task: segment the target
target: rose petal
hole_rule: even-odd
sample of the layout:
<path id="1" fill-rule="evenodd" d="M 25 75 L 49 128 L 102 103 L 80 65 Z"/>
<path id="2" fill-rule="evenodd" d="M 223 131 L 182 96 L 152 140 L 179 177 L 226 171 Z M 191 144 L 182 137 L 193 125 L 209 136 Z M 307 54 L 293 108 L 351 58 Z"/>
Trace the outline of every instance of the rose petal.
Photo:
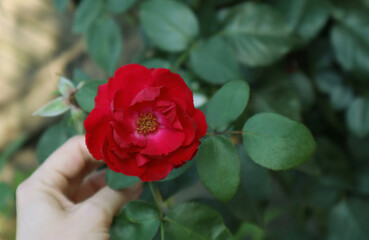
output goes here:
<path id="1" fill-rule="evenodd" d="M 141 167 L 137 166 L 136 161 L 134 157 L 128 158 L 123 158 L 119 156 L 116 152 L 111 152 L 109 156 L 115 163 L 120 172 L 121 172 L 126 175 L 132 176 L 136 176 L 140 175 L 144 173 L 146 169 L 146 167 L 145 165 Z"/>
<path id="2" fill-rule="evenodd" d="M 141 154 L 137 154 L 136 157 L 136 162 L 139 167 L 143 166 L 144 165 L 151 160 L 147 157 Z"/>
<path id="3" fill-rule="evenodd" d="M 103 145 L 107 132 L 109 129 L 110 113 L 108 108 L 100 107 L 98 108 L 94 108 L 87 117 L 84 122 L 84 126 L 86 130 L 86 134 L 85 138 L 87 147 L 90 152 L 94 158 L 99 160 L 102 159 L 102 153 L 101 153 Z"/>
<path id="4" fill-rule="evenodd" d="M 175 166 L 178 167 L 182 165 L 189 160 L 190 160 L 194 157 L 197 152 L 200 141 L 197 141 L 186 147 L 182 147 L 175 151 L 170 154 L 169 155 L 167 159 L 170 162 Z"/>
<path id="5" fill-rule="evenodd" d="M 116 167 L 116 164 L 112 161 L 111 160 L 109 157 L 110 147 L 109 141 L 104 141 L 103 147 L 102 150 L 102 154 L 104 162 L 107 164 L 110 169 L 116 172 L 120 170 Z"/>
<path id="6" fill-rule="evenodd" d="M 169 163 L 162 159 L 157 159 L 159 160 L 155 160 L 151 161 L 145 165 L 146 167 L 146 171 L 138 177 L 142 180 L 146 182 L 151 181 L 158 181 L 167 177 L 170 172 L 173 168 L 173 166 Z"/>
<path id="7" fill-rule="evenodd" d="M 176 106 L 173 102 L 169 101 L 165 101 L 161 100 L 156 103 L 156 105 L 160 112 L 167 120 L 171 125 L 175 120 L 176 118 Z"/>
<path id="8" fill-rule="evenodd" d="M 190 117 L 186 116 L 182 118 L 182 124 L 184 133 L 186 137 L 185 138 L 183 145 L 186 146 L 192 143 L 195 137 L 195 122 Z"/>
<path id="9" fill-rule="evenodd" d="M 169 100 L 175 98 L 182 99 L 186 104 L 188 110 L 190 111 L 194 108 L 193 101 L 193 96 L 192 92 L 186 84 L 179 74 L 173 73 L 167 69 L 161 68 L 154 70 L 151 74 L 154 80 L 154 86 L 163 86 L 167 87 L 162 91 L 163 98 Z"/>
<path id="10" fill-rule="evenodd" d="M 144 136 L 141 135 L 136 133 L 136 131 L 131 132 L 126 130 L 122 125 L 115 123 L 111 123 L 113 127 L 113 138 L 118 146 L 121 148 L 125 148 L 132 147 L 132 146 L 145 147 L 147 140 Z"/>
<path id="11" fill-rule="evenodd" d="M 134 105 L 137 103 L 139 103 L 147 101 L 152 101 L 156 99 L 160 94 L 160 89 L 163 87 L 149 87 L 142 90 L 142 91 L 138 93 L 131 103 L 130 106 Z"/>
<path id="12" fill-rule="evenodd" d="M 125 95 L 128 100 L 121 103 L 129 106 L 132 101 L 136 96 L 139 92 L 148 87 L 152 86 L 152 80 L 150 71 L 146 67 L 136 64 L 129 64 L 119 68 L 114 74 L 114 78 L 109 80 L 108 85 L 108 92 L 111 99 L 113 99 L 116 92 L 120 90 L 124 91 Z"/>
<path id="13" fill-rule="evenodd" d="M 105 84 L 99 85 L 98 88 L 97 94 L 95 98 L 95 107 L 108 107 L 110 104 L 110 100 L 109 98 L 107 88 L 108 90 L 108 85 L 106 82 Z"/>
<path id="14" fill-rule="evenodd" d="M 195 109 L 195 111 L 192 117 L 196 124 L 197 128 L 197 137 L 199 138 L 203 137 L 206 133 L 207 129 L 207 125 L 205 116 L 201 110 Z"/>
<path id="15" fill-rule="evenodd" d="M 146 148 L 141 151 L 142 154 L 153 155 L 160 155 L 164 154 L 166 155 L 181 146 L 185 137 L 183 132 L 176 131 L 171 129 L 159 129 L 159 131 L 155 134 L 149 134 L 147 137 L 147 143 Z"/>

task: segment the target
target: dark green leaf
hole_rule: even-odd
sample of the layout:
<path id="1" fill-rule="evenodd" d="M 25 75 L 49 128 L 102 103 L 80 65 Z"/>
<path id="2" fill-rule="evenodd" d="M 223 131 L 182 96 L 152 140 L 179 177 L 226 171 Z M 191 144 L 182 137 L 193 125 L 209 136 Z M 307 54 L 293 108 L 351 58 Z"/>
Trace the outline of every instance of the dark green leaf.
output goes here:
<path id="1" fill-rule="evenodd" d="M 285 80 L 286 76 L 281 77 L 283 78 L 278 78 L 274 75 L 270 75 L 274 78 L 267 83 L 265 83 L 262 89 L 258 91 L 254 91 L 252 97 L 253 107 L 256 112 L 273 112 L 278 113 L 297 121 L 301 120 L 301 103 L 299 98 L 295 91 L 290 83 Z"/>
<path id="2" fill-rule="evenodd" d="M 94 100 L 97 94 L 98 86 L 107 82 L 100 80 L 95 80 L 93 81 L 89 81 L 84 84 L 81 89 L 79 89 L 77 93 L 76 92 L 75 97 L 80 107 L 84 110 L 88 112 L 92 111 L 95 105 Z"/>
<path id="3" fill-rule="evenodd" d="M 144 63 L 141 64 L 148 68 L 164 68 L 169 69 L 171 65 L 167 60 L 156 58 L 142 62 Z"/>
<path id="4" fill-rule="evenodd" d="M 192 68 L 195 72 L 198 75 L 207 82 L 215 84 L 222 84 L 231 80 L 239 79 L 241 75 L 239 71 L 238 64 L 231 47 L 220 37 L 214 37 L 206 41 L 200 43 L 191 51 L 190 56 L 190 63 Z"/>
<path id="5" fill-rule="evenodd" d="M 155 235 L 159 228 L 160 222 L 160 215 L 159 211 L 156 206 L 150 203 L 142 201 L 133 201 L 126 204 L 118 215 L 114 219 L 113 223 L 110 229 L 110 236 L 112 240 L 120 240 L 124 239 L 135 240 L 152 239 Z"/>
<path id="6" fill-rule="evenodd" d="M 120 189 L 124 189 L 133 185 L 136 183 L 137 183 L 141 180 L 137 177 L 129 176 L 125 175 L 122 173 L 118 173 L 113 171 L 109 169 L 107 169 L 106 176 L 106 182 L 109 187 L 113 189 L 119 190 Z"/>
<path id="7" fill-rule="evenodd" d="M 73 79 L 74 81 L 79 83 L 80 82 L 90 80 L 92 79 L 82 70 L 77 68 L 75 70 L 74 68 L 73 75 Z"/>
<path id="8" fill-rule="evenodd" d="M 249 98 L 249 92 L 250 90 L 248 85 L 245 81 L 237 80 L 236 81 L 232 81 L 226 84 L 216 92 L 207 105 L 206 114 L 207 118 L 207 122 L 210 127 L 219 131 L 223 131 L 227 129 L 231 123 L 239 117 L 244 110 L 248 102 Z"/>
<path id="9" fill-rule="evenodd" d="M 339 8 L 335 8 L 334 15 L 335 19 L 339 22 L 331 29 L 331 41 L 334 48 L 335 55 L 338 62 L 343 68 L 344 70 L 352 72 L 359 76 L 369 76 L 369 30 L 367 26 L 369 25 L 369 18 L 368 11 L 365 9 L 357 6 L 353 7 L 349 4 L 352 2 L 346 2 L 348 3 Z"/>
<path id="10" fill-rule="evenodd" d="M 278 0 L 276 5 L 278 8 L 286 18 L 291 28 L 302 38 L 304 42 L 308 41 L 317 35 L 327 21 L 329 16 L 329 6 L 327 0 L 296 0 L 292 1 L 286 0 Z"/>
<path id="11" fill-rule="evenodd" d="M 350 199 L 347 201 L 343 201 L 334 207 L 329 217 L 328 232 L 328 240 L 344 240 L 348 239 L 353 240 L 364 240 L 368 238 L 369 232 L 367 225 L 369 218 L 369 205 L 368 201 L 357 199 Z"/>
<path id="12" fill-rule="evenodd" d="M 245 151 L 240 145 L 239 151 L 241 158 L 241 176 L 242 186 L 246 191 L 250 199 L 255 206 L 257 205 L 258 201 L 269 200 L 272 192 L 272 180 L 268 170 L 253 162 L 250 157 L 246 155 Z"/>
<path id="13" fill-rule="evenodd" d="M 263 238 L 264 233 L 263 229 L 256 225 L 248 223 L 243 223 L 237 232 L 236 236 L 235 237 L 236 240 L 243 240 L 247 239 L 254 240 L 262 240 Z"/>
<path id="14" fill-rule="evenodd" d="M 161 182 L 168 181 L 172 180 L 180 176 L 184 173 L 189 169 L 190 169 L 192 165 L 193 165 L 195 161 L 193 160 L 191 160 L 187 162 L 182 166 L 178 168 L 173 169 L 165 179 L 161 180 Z"/>
<path id="15" fill-rule="evenodd" d="M 167 178 L 157 183 L 160 192 L 164 200 L 169 198 L 173 196 L 177 193 L 193 184 L 198 180 L 198 176 L 194 162 L 195 162 L 195 159 L 187 163 L 182 167 L 174 170 L 169 174 Z"/>
<path id="16" fill-rule="evenodd" d="M 197 157 L 197 166 L 200 178 L 205 187 L 219 200 L 225 202 L 232 198 L 236 192 L 240 182 L 240 161 L 236 149 L 230 140 L 223 136 L 213 136 L 208 138 L 200 145 Z"/>
<path id="17" fill-rule="evenodd" d="M 88 51 L 91 55 L 91 56 L 98 65 L 104 69 L 107 73 L 112 74 L 116 67 L 123 50 L 123 42 L 120 29 L 116 22 L 112 18 L 108 17 L 102 17 L 93 23 L 88 29 L 86 37 Z"/>
<path id="18" fill-rule="evenodd" d="M 241 221 L 249 222 L 254 223 L 261 226 L 263 223 L 261 212 L 252 199 L 251 199 L 242 183 L 241 183 L 239 188 L 234 197 L 225 204 L 226 209 L 234 215 L 232 216 L 234 216 Z"/>
<path id="19" fill-rule="evenodd" d="M 66 130 L 63 124 L 62 123 L 58 123 L 46 129 L 46 130 L 42 135 L 39 140 L 37 144 L 36 151 L 37 159 L 39 163 L 43 163 L 55 150 L 68 140 L 68 136 L 66 132 Z"/>
<path id="20" fill-rule="evenodd" d="M 144 31 L 153 43 L 163 50 L 171 52 L 176 52 L 181 51 L 187 48 L 189 44 L 198 33 L 198 23 L 196 17 L 189 7 L 178 1 L 168 0 L 152 0 L 150 1 L 145 1 L 140 7 L 140 13 L 141 23 Z"/>
<path id="21" fill-rule="evenodd" d="M 317 87 L 320 91 L 327 94 L 331 94 L 333 89 L 334 89 L 338 86 L 341 86 L 343 81 L 342 76 L 336 72 L 335 71 L 327 70 L 325 71 L 321 71 L 317 73 L 316 72 L 315 81 Z"/>
<path id="22" fill-rule="evenodd" d="M 50 117 L 57 116 L 62 114 L 68 110 L 70 109 L 70 105 L 66 100 L 64 97 L 59 97 L 49 102 L 33 113 L 34 116 L 39 115 L 37 116 Z"/>
<path id="23" fill-rule="evenodd" d="M 351 103 L 354 100 L 354 96 L 353 89 L 347 86 L 341 85 L 337 85 L 339 86 L 335 86 L 331 91 L 330 98 L 331 105 L 332 105 L 334 109 L 338 110 L 342 110 L 347 108 Z"/>
<path id="24" fill-rule="evenodd" d="M 125 11 L 131 7 L 136 1 L 137 0 L 108 0 L 107 3 L 107 7 L 106 5 L 107 10 L 113 13 L 121 13 Z"/>
<path id="25" fill-rule="evenodd" d="M 301 104 L 307 108 L 311 106 L 314 103 L 315 99 L 315 94 L 312 82 L 311 81 L 304 73 L 300 72 L 295 72 L 289 76 L 289 82 L 300 100 Z"/>
<path id="26" fill-rule="evenodd" d="M 280 13 L 268 5 L 257 3 L 250 2 L 237 6 L 225 28 L 222 33 L 229 41 L 233 47 L 240 61 L 249 66 L 262 66 L 271 64 L 286 54 L 294 45 L 294 38 L 291 34 L 292 30 Z"/>
<path id="27" fill-rule="evenodd" d="M 166 222 L 165 227 L 165 234 L 167 239 L 183 240 L 187 240 L 191 239 L 195 240 L 229 240 L 234 239 L 229 231 L 225 226 L 221 217 L 217 212 L 210 208 L 204 205 L 194 202 L 189 203 L 185 203 L 177 206 L 170 210 L 168 214 L 165 218 Z"/>
<path id="28" fill-rule="evenodd" d="M 346 120 L 349 130 L 356 136 L 361 138 L 367 136 L 369 133 L 369 100 L 362 98 L 356 98 L 350 105 L 347 111 L 346 112 Z"/>
<path id="29" fill-rule="evenodd" d="M 315 150 L 316 145 L 313 137 L 308 129 L 303 124 L 296 122 L 277 114 L 271 113 L 261 113 L 253 116 L 247 121 L 243 129 L 244 133 L 243 138 L 243 143 L 246 150 L 254 162 L 259 164 L 264 167 L 275 170 L 282 170 L 291 168 L 299 165 L 307 160 L 311 157 Z"/>
<path id="30" fill-rule="evenodd" d="M 73 30 L 74 33 L 81 33 L 86 32 L 89 27 L 98 16 L 99 16 L 103 9 L 103 0 L 82 0 L 80 4 L 78 6 L 74 17 Z"/>

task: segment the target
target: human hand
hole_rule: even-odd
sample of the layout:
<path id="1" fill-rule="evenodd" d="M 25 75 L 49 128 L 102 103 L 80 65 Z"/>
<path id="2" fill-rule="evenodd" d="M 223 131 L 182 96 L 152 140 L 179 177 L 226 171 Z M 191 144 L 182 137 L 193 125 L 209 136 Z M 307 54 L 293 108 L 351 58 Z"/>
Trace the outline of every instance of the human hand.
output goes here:
<path id="1" fill-rule="evenodd" d="M 114 216 L 124 204 L 133 199 L 135 199 L 142 193 L 142 183 L 121 191 L 115 191 L 106 186 L 105 179 L 105 171 L 89 174 L 104 163 L 93 159 L 85 146 L 84 137 L 79 136 L 71 139 L 57 150 L 26 180 L 18 187 L 16 195 L 17 203 L 17 240 L 52 240 L 64 239 L 73 240 L 80 240 L 84 239 L 93 240 L 109 239 L 109 228 Z"/>

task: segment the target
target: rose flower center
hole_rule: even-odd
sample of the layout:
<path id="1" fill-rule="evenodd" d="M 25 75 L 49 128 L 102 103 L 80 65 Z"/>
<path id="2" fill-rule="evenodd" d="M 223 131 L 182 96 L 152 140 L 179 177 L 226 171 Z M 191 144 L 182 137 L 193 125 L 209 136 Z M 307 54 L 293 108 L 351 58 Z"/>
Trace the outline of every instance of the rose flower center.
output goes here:
<path id="1" fill-rule="evenodd" d="M 156 117 L 151 113 L 141 113 L 139 116 L 139 117 L 136 124 L 137 124 L 137 128 L 138 133 L 146 135 L 151 134 L 157 131 L 158 127 L 158 123 Z"/>

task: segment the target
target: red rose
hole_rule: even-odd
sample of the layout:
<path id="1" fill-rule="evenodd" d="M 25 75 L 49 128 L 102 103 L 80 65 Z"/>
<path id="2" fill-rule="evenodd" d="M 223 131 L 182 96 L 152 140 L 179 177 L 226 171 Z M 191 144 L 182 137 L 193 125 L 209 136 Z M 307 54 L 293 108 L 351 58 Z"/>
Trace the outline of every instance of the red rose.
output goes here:
<path id="1" fill-rule="evenodd" d="M 173 168 L 179 167 L 187 161 L 192 159 L 196 153 L 200 143 L 199 139 L 205 135 L 207 128 L 204 114 L 199 110 L 194 108 L 193 101 L 193 94 L 180 76 L 165 69 L 149 69 L 137 64 L 130 64 L 119 68 L 108 82 L 100 86 L 95 101 L 95 107 L 88 116 L 84 124 L 86 131 L 86 145 L 95 159 L 103 159 L 110 169 L 116 172 L 120 172 L 126 175 L 137 176 L 143 181 L 156 181 L 165 178 Z"/>

